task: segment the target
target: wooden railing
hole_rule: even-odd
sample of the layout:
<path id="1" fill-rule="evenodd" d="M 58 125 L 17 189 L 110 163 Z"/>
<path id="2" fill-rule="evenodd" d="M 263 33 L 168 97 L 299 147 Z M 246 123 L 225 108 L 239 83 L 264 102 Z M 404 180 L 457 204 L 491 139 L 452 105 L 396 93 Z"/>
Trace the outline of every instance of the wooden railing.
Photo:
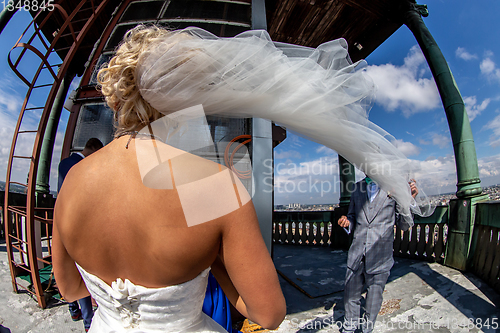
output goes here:
<path id="1" fill-rule="evenodd" d="M 481 203 L 477 205 L 475 223 L 472 241 L 470 260 L 470 265 L 469 269 L 473 272 L 494 289 L 500 293 L 500 202 L 493 202 Z"/>

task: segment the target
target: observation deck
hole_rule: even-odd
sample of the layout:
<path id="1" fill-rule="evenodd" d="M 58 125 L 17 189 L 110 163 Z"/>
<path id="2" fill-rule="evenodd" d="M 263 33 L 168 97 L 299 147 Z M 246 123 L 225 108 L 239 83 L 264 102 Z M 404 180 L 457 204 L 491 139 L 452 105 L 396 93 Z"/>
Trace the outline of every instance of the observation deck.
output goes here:
<path id="1" fill-rule="evenodd" d="M 500 210 L 500 202 L 486 202 L 478 204 L 470 254 L 468 271 L 463 272 L 445 265 L 448 228 L 448 206 L 438 207 L 433 215 L 427 218 L 416 218 L 416 225 L 406 233 L 397 229 L 394 249 L 395 263 L 384 292 L 384 301 L 373 332 L 500 332 L 500 292 L 499 273 L 500 255 L 498 210 Z M 334 222 L 342 212 L 342 208 L 326 212 L 275 212 L 273 227 L 273 258 L 287 303 L 287 316 L 276 332 L 339 332 L 338 324 L 344 319 L 343 288 L 347 257 L 348 236 Z M 13 293 L 11 286 L 5 240 L 0 239 L 0 332 L 78 332 L 82 330 L 82 322 L 71 322 L 64 302 L 53 299 L 48 300 L 46 309 L 41 309 L 31 298 L 29 292 Z M 27 289 L 30 284 L 24 281 Z"/>

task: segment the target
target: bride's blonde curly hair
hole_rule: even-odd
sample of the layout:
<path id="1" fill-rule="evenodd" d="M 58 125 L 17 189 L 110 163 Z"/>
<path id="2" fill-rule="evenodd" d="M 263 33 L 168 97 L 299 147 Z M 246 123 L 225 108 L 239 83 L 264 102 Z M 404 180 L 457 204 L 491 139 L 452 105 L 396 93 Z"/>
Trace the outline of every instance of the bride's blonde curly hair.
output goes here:
<path id="1" fill-rule="evenodd" d="M 163 116 L 159 112 L 143 99 L 137 86 L 137 67 L 142 55 L 146 53 L 149 48 L 160 43 L 166 37 L 173 36 L 172 32 L 164 28 L 156 26 L 149 26 L 139 25 L 126 33 L 115 54 L 108 64 L 104 64 L 99 71 L 97 77 L 99 87 L 107 103 L 114 111 L 116 132 L 114 137 L 118 137 L 124 133 L 137 130 L 156 120 Z"/>

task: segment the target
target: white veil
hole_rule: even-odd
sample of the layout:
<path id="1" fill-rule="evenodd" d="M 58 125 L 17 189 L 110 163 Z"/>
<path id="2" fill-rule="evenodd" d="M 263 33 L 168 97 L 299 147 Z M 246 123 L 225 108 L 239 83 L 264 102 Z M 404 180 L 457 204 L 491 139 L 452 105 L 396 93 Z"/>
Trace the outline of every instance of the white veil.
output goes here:
<path id="1" fill-rule="evenodd" d="M 360 68 L 365 62 L 352 63 L 348 55 L 346 40 L 340 39 L 325 43 L 315 49 L 294 45 L 272 42 L 267 32 L 259 30 L 245 32 L 233 38 L 220 38 L 200 28 L 188 28 L 174 32 L 160 44 L 149 48 L 140 58 L 136 71 L 137 83 L 142 97 L 161 113 L 166 114 L 201 104 L 206 114 L 233 117 L 254 117 L 268 119 L 336 151 L 375 181 L 399 203 L 404 215 L 410 214 L 410 208 L 417 214 L 426 216 L 432 214 L 433 208 L 421 190 L 417 202 L 411 197 L 408 183 L 412 174 L 409 160 L 390 142 L 395 139 L 385 131 L 368 120 L 368 112 L 375 89 L 373 82 Z"/>

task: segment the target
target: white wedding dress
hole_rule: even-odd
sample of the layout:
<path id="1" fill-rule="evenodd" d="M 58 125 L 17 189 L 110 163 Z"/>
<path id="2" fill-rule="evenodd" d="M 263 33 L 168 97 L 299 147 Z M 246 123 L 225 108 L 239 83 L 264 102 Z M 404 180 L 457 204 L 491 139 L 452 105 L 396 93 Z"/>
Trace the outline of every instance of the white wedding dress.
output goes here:
<path id="1" fill-rule="evenodd" d="M 77 265 L 81 275 L 91 295 L 96 301 L 99 306 L 94 315 L 89 333 L 137 333 L 141 332 L 148 333 L 168 332 L 201 333 L 226 332 L 222 327 L 201 311 L 205 295 L 209 270 L 205 270 L 193 279 L 182 284 L 160 288 L 151 288 L 135 285 L 127 279 L 124 281 L 119 278 L 110 286 L 98 277 L 85 271 L 81 266 Z"/>

